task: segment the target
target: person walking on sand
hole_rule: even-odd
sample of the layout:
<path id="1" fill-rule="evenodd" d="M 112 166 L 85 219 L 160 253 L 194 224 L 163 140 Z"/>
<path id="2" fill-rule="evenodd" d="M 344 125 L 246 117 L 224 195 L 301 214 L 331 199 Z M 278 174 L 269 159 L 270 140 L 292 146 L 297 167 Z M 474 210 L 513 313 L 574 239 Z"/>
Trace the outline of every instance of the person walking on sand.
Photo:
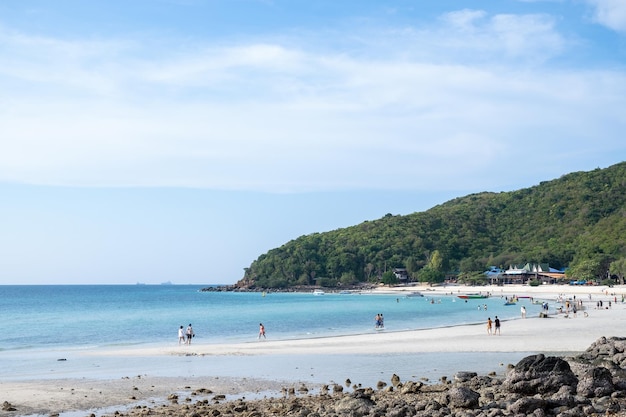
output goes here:
<path id="1" fill-rule="evenodd" d="M 193 331 L 192 324 L 190 323 L 187 328 L 186 331 L 186 344 L 190 345 L 191 344 L 191 340 L 195 335 Z"/>
<path id="2" fill-rule="evenodd" d="M 259 333 L 258 337 L 259 341 L 261 338 L 261 336 L 265 339 L 266 339 L 265 330 L 265 328 L 263 324 L 261 322 L 259 325 Z"/>
<path id="3" fill-rule="evenodd" d="M 496 334 L 500 334 L 500 321 L 498 317 L 499 316 L 495 316 L 495 328 L 494 335 Z"/>
<path id="4" fill-rule="evenodd" d="M 179 345 L 185 343 L 185 334 L 183 326 L 181 325 L 178 330 L 178 337 Z"/>
<path id="5" fill-rule="evenodd" d="M 489 317 L 487 321 L 487 332 L 490 336 L 492 333 L 492 321 L 490 317 Z"/>

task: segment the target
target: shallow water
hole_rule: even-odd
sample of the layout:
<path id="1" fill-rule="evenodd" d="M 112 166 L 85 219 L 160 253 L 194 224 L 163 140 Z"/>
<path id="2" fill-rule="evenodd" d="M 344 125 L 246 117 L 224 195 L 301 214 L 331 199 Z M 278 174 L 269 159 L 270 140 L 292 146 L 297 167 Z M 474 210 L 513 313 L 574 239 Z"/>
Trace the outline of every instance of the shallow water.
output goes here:
<path id="1" fill-rule="evenodd" d="M 0 351 L 23 350 L 68 346 L 97 347 L 176 342 L 177 328 L 192 323 L 198 339 L 205 343 L 243 342 L 256 339 L 259 322 L 264 322 L 268 337 L 275 339 L 285 339 L 367 333 L 373 331 L 373 318 L 378 313 L 384 313 L 386 330 L 409 330 L 485 322 L 488 317 L 496 315 L 505 320 L 519 316 L 519 306 L 506 306 L 500 297 L 464 301 L 454 296 L 431 298 L 373 294 L 353 295 L 329 294 L 317 296 L 307 293 L 270 293 L 264 296 L 260 293 L 199 292 L 200 286 L 160 285 L 131 285 L 127 286 L 0 286 Z M 522 300 L 531 314 L 541 307 Z"/>
<path id="2" fill-rule="evenodd" d="M 201 374 L 326 382 L 340 370 L 349 369 L 355 382 L 374 383 L 391 370 L 401 369 L 408 374 L 432 378 L 463 365 L 474 368 L 483 364 L 494 371 L 494 362 L 515 361 L 524 356 L 519 354 L 496 357 L 491 354 L 423 354 L 401 355 L 364 351 L 348 356 L 343 355 L 271 357 L 170 357 L 125 359 L 87 354 L 91 352 L 124 346 L 177 346 L 177 328 L 192 323 L 197 336 L 193 342 L 205 344 L 256 341 L 259 322 L 264 322 L 269 340 L 290 339 L 374 333 L 374 315 L 384 313 L 386 331 L 432 328 L 483 322 L 497 314 L 503 320 L 519 317 L 519 306 L 505 306 L 501 297 L 464 301 L 453 295 L 441 297 L 405 297 L 401 295 L 360 294 L 330 294 L 315 296 L 309 293 L 270 293 L 264 296 L 260 293 L 200 292 L 200 286 L 172 285 L 125 286 L 0 286 L 0 367 L 13 379 L 73 377 L 115 378 L 141 373 L 146 370 L 164 376 Z M 539 311 L 540 307 L 522 299 L 530 315 Z"/>

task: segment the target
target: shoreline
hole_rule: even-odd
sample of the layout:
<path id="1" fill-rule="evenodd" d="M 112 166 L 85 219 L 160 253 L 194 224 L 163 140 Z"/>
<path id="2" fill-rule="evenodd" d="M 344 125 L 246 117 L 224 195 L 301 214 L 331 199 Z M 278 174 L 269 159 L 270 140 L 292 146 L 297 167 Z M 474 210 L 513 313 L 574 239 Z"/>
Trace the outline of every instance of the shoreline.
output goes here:
<path id="1" fill-rule="evenodd" d="M 382 331 L 374 334 L 370 333 L 277 340 L 252 341 L 235 343 L 197 344 L 185 347 L 191 348 L 182 352 L 176 348 L 159 347 L 111 350 L 110 354 L 129 355 L 232 355 L 304 354 L 352 354 L 361 347 L 366 346 L 376 351 L 401 353 L 436 352 L 492 352 L 543 351 L 578 352 L 585 350 L 593 341 L 618 329 L 617 323 L 606 316 L 614 316 L 616 311 L 624 312 L 616 320 L 626 320 L 626 304 L 621 303 L 621 295 L 626 293 L 626 287 L 548 285 L 535 287 L 516 285 L 504 286 L 458 286 L 436 287 L 417 286 L 405 287 L 380 287 L 367 293 L 378 294 L 402 294 L 419 291 L 426 297 L 472 293 L 490 293 L 492 297 L 531 296 L 539 300 L 549 300 L 552 304 L 560 296 L 571 299 L 576 296 L 589 306 L 601 300 L 605 303 L 603 309 L 587 308 L 587 318 L 582 311 L 576 316 L 552 315 L 547 318 L 531 317 L 502 321 L 502 335 L 493 338 L 489 344 L 484 344 L 484 323 L 455 325 L 425 329 Z M 542 334 L 551 334 L 549 339 L 537 338 Z M 459 338 L 463 339 L 462 347 L 455 343 Z M 579 331 L 576 337 L 572 337 L 571 331 Z M 608 301 L 616 300 L 611 305 L 609 309 Z M 515 338 L 517 343 L 508 343 Z"/>
<path id="2" fill-rule="evenodd" d="M 304 383 L 313 385 L 341 381 L 358 373 L 356 368 L 361 365 L 365 368 L 378 355 L 387 355 L 391 361 L 417 357 L 438 358 L 439 362 L 466 354 L 485 359 L 497 354 L 558 353 L 564 355 L 579 354 L 601 337 L 621 336 L 620 330 L 626 321 L 626 305 L 619 302 L 608 308 L 587 310 L 589 316 L 568 317 L 558 315 L 547 318 L 532 317 L 503 321 L 501 335 L 487 335 L 485 325 L 463 325 L 421 330 L 384 331 L 371 334 L 321 337 L 292 340 L 265 340 L 258 342 L 207 344 L 198 343 L 187 346 L 160 346 L 99 349 L 76 353 L 85 363 L 124 364 L 118 369 L 108 369 L 102 378 L 94 377 L 104 365 L 96 369 L 87 367 L 60 378 L 41 378 L 36 375 L 18 380 L 6 375 L 0 376 L 0 402 L 8 401 L 19 413 L 0 410 L 0 416 L 31 415 L 59 413 L 63 416 L 84 415 L 86 410 L 96 410 L 139 405 L 152 407 L 167 402 L 167 397 L 175 392 L 190 399 L 194 390 L 205 390 L 234 398 L 238 395 L 261 396 L 279 394 L 284 387 L 295 389 Z M 453 293 L 490 292 L 494 296 L 530 295 L 536 298 L 553 300 L 560 295 L 586 297 L 591 293 L 592 300 L 610 300 L 614 293 L 619 301 L 626 287 L 523 286 L 491 287 L 448 286 L 444 287 L 416 287 L 377 288 L 373 293 L 421 291 L 426 297 Z M 388 369 L 394 366 L 383 362 L 378 372 L 387 383 L 389 374 L 396 373 L 405 377 L 420 378 L 424 375 L 409 373 L 400 364 L 398 369 Z M 485 364 L 497 372 L 504 372 L 503 363 Z M 290 366 L 291 373 L 281 372 L 280 367 Z M 174 369 L 168 369 L 168 363 L 176 364 Z M 438 363 L 424 364 L 438 368 Z M 474 369 L 455 369 L 469 371 Z"/>

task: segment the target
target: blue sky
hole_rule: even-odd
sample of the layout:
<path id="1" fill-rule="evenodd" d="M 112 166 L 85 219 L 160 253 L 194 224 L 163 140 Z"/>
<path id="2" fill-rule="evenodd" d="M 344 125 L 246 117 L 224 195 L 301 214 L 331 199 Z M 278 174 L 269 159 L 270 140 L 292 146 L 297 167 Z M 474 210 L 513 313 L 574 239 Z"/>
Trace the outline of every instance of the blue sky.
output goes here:
<path id="1" fill-rule="evenodd" d="M 626 159 L 626 2 L 620 0 L 371 1 L 225 0 L 55 0 L 0 2 L 0 284 L 194 283 L 199 284 L 234 283 L 257 256 L 298 236 L 345 227 L 391 214 L 409 214 L 473 192 L 518 190 L 572 172 L 604 168 Z"/>

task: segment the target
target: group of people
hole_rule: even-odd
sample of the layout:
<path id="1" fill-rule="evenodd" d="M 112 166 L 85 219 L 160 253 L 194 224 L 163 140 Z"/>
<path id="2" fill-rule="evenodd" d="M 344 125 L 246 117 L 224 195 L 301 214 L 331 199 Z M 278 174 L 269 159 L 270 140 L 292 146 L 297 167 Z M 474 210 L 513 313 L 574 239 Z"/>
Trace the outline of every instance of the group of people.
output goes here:
<path id="1" fill-rule="evenodd" d="M 192 326 L 191 322 L 186 329 L 181 325 L 178 330 L 178 337 L 179 345 L 183 344 L 187 344 L 187 345 L 191 344 L 191 340 L 195 335 Z M 266 338 L 265 329 L 264 325 L 260 322 L 259 327 L 260 325 L 258 339 L 261 339 L 261 337 Z"/>
<path id="2" fill-rule="evenodd" d="M 178 335 L 179 345 L 182 344 L 191 344 L 191 340 L 195 335 L 192 326 L 191 322 L 186 329 L 181 325 L 178 330 Z"/>
<path id="3" fill-rule="evenodd" d="M 495 320 L 492 322 L 491 318 L 489 317 L 487 321 L 487 333 L 490 335 L 501 334 L 500 329 L 501 325 L 498 316 L 495 316 Z M 492 329 L 495 324 L 495 331 L 494 329 L 492 333 Z"/>
<path id="4" fill-rule="evenodd" d="M 383 315 L 384 314 L 380 313 L 375 316 L 375 327 L 376 329 L 380 329 L 384 328 L 384 320 Z"/>

